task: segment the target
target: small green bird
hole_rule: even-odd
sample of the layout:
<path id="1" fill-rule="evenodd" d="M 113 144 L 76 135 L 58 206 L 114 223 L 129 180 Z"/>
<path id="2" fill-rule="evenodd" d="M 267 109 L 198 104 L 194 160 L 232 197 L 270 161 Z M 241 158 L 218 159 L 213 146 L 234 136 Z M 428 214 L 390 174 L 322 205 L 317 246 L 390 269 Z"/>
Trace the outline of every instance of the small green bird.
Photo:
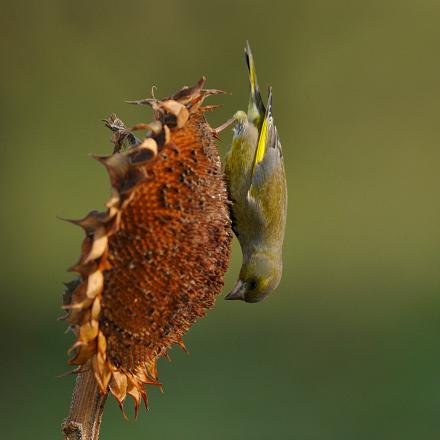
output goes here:
<path id="1" fill-rule="evenodd" d="M 239 278 L 234 288 L 225 298 L 231 300 L 243 300 L 247 302 L 259 302 L 278 287 L 282 274 L 282 251 L 287 211 L 287 189 L 282 150 L 272 112 L 272 91 L 269 87 L 269 95 L 266 109 L 259 90 L 254 61 L 248 42 L 244 51 L 249 72 L 250 96 L 247 114 L 239 110 L 234 116 L 236 123 L 234 128 L 232 144 L 225 160 L 225 174 L 230 199 L 232 203 L 232 227 L 241 245 L 243 260 Z"/>

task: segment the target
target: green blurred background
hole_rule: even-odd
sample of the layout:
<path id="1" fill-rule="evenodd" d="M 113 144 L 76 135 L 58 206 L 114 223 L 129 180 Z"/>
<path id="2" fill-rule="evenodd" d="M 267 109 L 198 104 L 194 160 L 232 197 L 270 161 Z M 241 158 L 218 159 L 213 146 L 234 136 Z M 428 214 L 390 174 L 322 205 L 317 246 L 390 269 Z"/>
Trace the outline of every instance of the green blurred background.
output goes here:
<path id="1" fill-rule="evenodd" d="M 1 96 L 0 133 L 1 248 L 0 309 L 2 398 L 0 404 L 2 439 L 59 439 L 59 423 L 68 411 L 73 378 L 55 378 L 67 369 L 65 352 L 72 338 L 59 322 L 62 281 L 70 279 L 65 269 L 78 258 L 82 232 L 57 220 L 56 215 L 78 218 L 90 209 L 102 209 L 110 191 L 105 172 L 88 154 L 111 152 L 110 134 L 99 121 L 113 111 L 130 124 L 151 119 L 149 109 L 125 105 L 122 100 L 146 97 L 154 83 L 161 97 L 207 74 L 209 86 L 231 91 L 233 95 L 211 99 L 225 106 L 209 117 L 213 127 L 227 119 L 236 109 L 246 108 L 248 92 L 242 46 L 247 38 L 252 43 L 262 89 L 271 84 L 274 89 L 274 112 L 284 147 L 289 187 L 289 215 L 285 251 L 285 275 L 277 294 L 257 306 L 219 300 L 215 309 L 193 327 L 185 339 L 191 355 L 172 350 L 172 364 L 162 360 L 159 370 L 166 394 L 151 390 L 150 411 L 135 422 L 125 423 L 112 399 L 107 405 L 102 430 L 102 439 L 339 439 L 438 439 L 440 434 L 440 204 L 439 200 L 440 4 L 437 0 L 403 1 L 363 1 L 333 0 L 185 2 L 109 1 L 3 1 L 0 18 Z M 233 263 L 226 279 L 225 291 L 232 287 L 242 260 L 235 242 Z M 222 134 L 221 155 L 226 152 L 231 131 Z"/>

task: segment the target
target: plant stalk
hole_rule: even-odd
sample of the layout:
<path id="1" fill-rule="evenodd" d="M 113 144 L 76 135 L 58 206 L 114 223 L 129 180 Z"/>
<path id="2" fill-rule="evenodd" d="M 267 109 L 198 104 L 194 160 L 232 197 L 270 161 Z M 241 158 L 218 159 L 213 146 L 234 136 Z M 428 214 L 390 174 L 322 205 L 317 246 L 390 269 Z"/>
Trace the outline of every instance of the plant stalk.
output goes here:
<path id="1" fill-rule="evenodd" d="M 102 395 L 100 392 L 94 376 L 93 369 L 89 368 L 87 371 L 80 373 L 77 376 L 68 417 L 63 420 L 61 428 L 65 440 L 98 440 L 100 427 L 107 395 Z"/>

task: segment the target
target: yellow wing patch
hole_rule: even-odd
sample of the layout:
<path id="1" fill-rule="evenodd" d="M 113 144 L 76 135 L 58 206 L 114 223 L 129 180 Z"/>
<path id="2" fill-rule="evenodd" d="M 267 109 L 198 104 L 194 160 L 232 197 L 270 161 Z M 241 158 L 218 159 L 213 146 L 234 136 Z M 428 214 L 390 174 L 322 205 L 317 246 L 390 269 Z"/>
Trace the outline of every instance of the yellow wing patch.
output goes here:
<path id="1" fill-rule="evenodd" d="M 266 117 L 265 116 L 262 126 L 259 138 L 256 152 L 253 166 L 253 170 L 255 170 L 255 168 L 264 158 L 267 143 L 268 123 L 268 118 Z"/>

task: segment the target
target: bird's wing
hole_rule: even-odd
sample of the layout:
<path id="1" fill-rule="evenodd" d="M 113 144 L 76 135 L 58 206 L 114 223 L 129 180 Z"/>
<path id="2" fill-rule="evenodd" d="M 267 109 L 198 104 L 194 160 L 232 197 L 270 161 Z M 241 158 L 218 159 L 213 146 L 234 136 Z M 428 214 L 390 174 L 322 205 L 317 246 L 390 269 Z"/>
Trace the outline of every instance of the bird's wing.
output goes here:
<path id="1" fill-rule="evenodd" d="M 260 190 L 262 190 L 265 183 L 269 181 L 274 171 L 283 166 L 282 162 L 283 160 L 282 148 L 272 114 L 272 91 L 270 87 L 266 113 L 262 125 L 254 158 L 250 183 L 248 191 L 248 199 L 251 203 L 253 198 L 258 200 L 257 196 Z"/>

